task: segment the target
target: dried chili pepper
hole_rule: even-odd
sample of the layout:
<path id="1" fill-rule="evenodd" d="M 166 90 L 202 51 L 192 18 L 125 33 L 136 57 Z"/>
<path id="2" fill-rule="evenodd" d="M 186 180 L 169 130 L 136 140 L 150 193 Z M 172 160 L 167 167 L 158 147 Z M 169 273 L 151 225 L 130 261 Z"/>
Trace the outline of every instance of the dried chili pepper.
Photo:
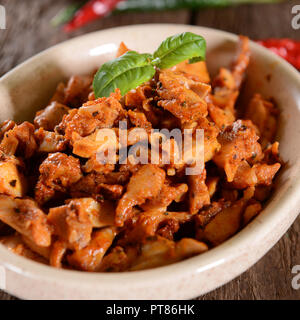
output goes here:
<path id="1" fill-rule="evenodd" d="M 125 0 L 91 0 L 86 4 L 76 13 L 74 17 L 69 23 L 65 25 L 64 30 L 68 32 L 72 31 L 92 21 L 105 16 L 109 14 L 117 5 L 119 3 Z"/>
<path id="2" fill-rule="evenodd" d="M 300 71 L 300 41 L 285 38 L 283 39 L 272 39 L 269 39 L 257 41 L 260 44 L 272 51 L 286 60 L 296 68 Z"/>

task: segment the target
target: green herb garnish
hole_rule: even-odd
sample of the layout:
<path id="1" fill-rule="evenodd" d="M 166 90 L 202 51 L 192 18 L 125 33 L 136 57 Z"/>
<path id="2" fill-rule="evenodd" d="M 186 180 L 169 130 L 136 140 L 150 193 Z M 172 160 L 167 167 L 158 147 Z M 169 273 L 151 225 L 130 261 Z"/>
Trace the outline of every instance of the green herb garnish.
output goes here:
<path id="1" fill-rule="evenodd" d="M 190 64 L 200 61 L 205 60 L 206 43 L 204 37 L 188 32 L 170 37 L 163 41 L 157 50 L 152 54 L 140 54 L 134 51 L 130 51 L 119 57 L 102 65 L 94 77 L 93 87 L 96 98 L 103 97 L 108 97 L 116 88 L 120 89 L 122 95 L 151 79 L 155 75 L 156 68 L 163 69 L 170 68 L 185 60 L 189 60 Z"/>

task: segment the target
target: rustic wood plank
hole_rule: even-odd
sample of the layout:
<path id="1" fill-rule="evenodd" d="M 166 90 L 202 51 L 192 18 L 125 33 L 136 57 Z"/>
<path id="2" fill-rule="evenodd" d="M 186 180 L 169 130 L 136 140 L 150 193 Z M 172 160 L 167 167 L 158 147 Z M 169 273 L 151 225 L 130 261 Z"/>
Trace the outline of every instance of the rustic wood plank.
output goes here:
<path id="1" fill-rule="evenodd" d="M 184 10 L 173 12 L 138 13 L 140 14 L 130 13 L 111 16 L 99 21 L 95 21 L 77 31 L 67 34 L 61 31 L 60 28 L 55 28 L 50 25 L 51 18 L 70 1 L 66 0 L 57 1 L 45 0 L 41 1 L 37 0 L 24 1 L 12 0 L 4 0 L 0 3 L 5 6 L 7 13 L 7 30 L 0 30 L 0 77 L 4 74 L 18 64 L 35 54 L 47 48 L 65 40 L 90 32 L 118 26 L 148 23 L 189 23 L 189 12 Z"/>
<path id="2" fill-rule="evenodd" d="M 215 9 L 207 9 L 194 13 L 194 24 L 219 29 L 233 33 L 246 35 L 253 39 L 262 39 L 272 37 L 287 37 L 296 39 L 300 39 L 300 34 L 299 30 L 294 30 L 291 25 L 292 15 L 291 10 L 294 5 L 299 3 L 299 1 L 288 1 L 288 3 L 252 5 L 247 5 Z"/>

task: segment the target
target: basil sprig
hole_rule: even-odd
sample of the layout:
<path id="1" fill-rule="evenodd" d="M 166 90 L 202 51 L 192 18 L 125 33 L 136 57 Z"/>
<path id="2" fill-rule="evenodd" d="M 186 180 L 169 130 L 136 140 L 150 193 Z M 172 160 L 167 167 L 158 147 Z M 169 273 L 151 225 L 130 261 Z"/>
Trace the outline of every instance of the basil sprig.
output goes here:
<path id="1" fill-rule="evenodd" d="M 181 34 L 170 37 L 163 41 L 157 50 L 153 54 L 154 59 L 158 59 L 161 61 L 156 64 L 157 68 L 163 69 L 170 68 L 175 65 L 185 60 L 189 59 L 192 63 L 203 60 L 205 59 L 206 43 L 203 37 L 190 32 L 186 32 Z"/>
<path id="2" fill-rule="evenodd" d="M 185 60 L 189 60 L 190 64 L 200 61 L 205 60 L 206 43 L 203 37 L 190 32 L 186 32 L 168 38 L 162 42 L 158 49 L 152 54 L 140 54 L 134 51 L 130 51 L 119 57 L 102 65 L 94 77 L 93 87 L 96 98 L 103 97 L 108 97 L 116 88 L 120 89 L 122 95 L 151 79 L 155 75 L 156 68 L 163 69 L 170 68 Z"/>

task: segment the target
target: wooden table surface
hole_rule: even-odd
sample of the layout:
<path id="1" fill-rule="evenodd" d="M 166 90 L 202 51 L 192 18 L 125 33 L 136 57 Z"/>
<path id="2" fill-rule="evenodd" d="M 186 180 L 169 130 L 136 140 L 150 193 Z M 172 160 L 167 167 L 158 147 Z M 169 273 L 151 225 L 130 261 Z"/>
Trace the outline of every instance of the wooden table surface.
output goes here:
<path id="1" fill-rule="evenodd" d="M 49 20 L 70 1 L 66 0 L 28 0 L 24 1 L 14 0 L 1 0 L 0 4 L 5 6 L 7 14 L 7 30 L 0 30 L 0 76 L 4 74 L 18 64 L 35 54 L 53 45 L 69 38 L 93 31 L 123 25 L 147 23 L 179 23 L 206 26 L 246 35 L 254 39 L 270 37 L 288 37 L 300 40 L 300 31 L 293 30 L 291 26 L 291 8 L 300 1 L 290 1 L 284 4 L 260 5 L 247 5 L 236 7 L 217 9 L 207 9 L 196 12 L 184 10 L 175 12 L 133 13 L 108 17 L 100 21 L 96 21 L 78 31 L 69 35 L 49 26 Z M 300 215 L 295 223 L 276 245 L 254 266 L 231 282 L 216 290 L 198 298 L 199 300 L 216 299 L 300 299 L 300 290 L 294 290 L 291 285 L 292 276 L 291 270 L 294 265 L 300 264 Z M 0 300 L 15 299 L 14 297 L 0 291 Z"/>

